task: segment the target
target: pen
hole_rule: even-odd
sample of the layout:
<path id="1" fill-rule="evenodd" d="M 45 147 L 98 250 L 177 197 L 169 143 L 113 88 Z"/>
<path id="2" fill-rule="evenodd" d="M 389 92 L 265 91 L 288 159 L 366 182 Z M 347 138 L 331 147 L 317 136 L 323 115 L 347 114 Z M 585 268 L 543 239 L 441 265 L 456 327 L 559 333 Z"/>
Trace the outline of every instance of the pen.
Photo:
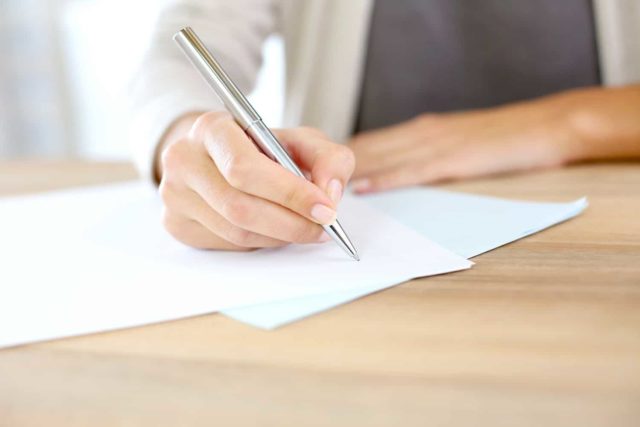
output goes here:
<path id="1" fill-rule="evenodd" d="M 185 27 L 174 35 L 174 39 L 190 61 L 216 93 L 238 124 L 262 151 L 266 155 L 294 174 L 305 179 L 304 175 L 255 110 L 207 49 L 193 30 L 189 27 Z M 328 225 L 322 225 L 325 231 L 349 256 L 358 261 L 360 260 L 358 253 L 344 230 L 336 218 L 335 223 Z"/>

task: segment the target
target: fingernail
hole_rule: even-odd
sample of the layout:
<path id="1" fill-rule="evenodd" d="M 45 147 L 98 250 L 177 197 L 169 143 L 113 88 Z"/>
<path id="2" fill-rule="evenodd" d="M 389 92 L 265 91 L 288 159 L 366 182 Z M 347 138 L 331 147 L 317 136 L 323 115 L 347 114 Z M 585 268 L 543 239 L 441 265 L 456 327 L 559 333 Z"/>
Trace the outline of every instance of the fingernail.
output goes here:
<path id="1" fill-rule="evenodd" d="M 363 192 L 367 191 L 371 189 L 371 183 L 370 179 L 364 178 L 362 179 L 358 179 L 353 181 L 351 185 L 352 185 L 352 189 L 356 192 Z"/>
<path id="2" fill-rule="evenodd" d="M 317 204 L 312 207 L 311 214 L 312 218 L 320 224 L 326 225 L 331 224 L 335 221 L 336 217 L 336 211 L 335 211 L 327 206 L 321 204 Z"/>
<path id="3" fill-rule="evenodd" d="M 333 179 L 329 182 L 328 187 L 328 194 L 332 201 L 337 204 L 340 200 L 342 196 L 342 193 L 343 187 L 341 183 L 338 179 Z"/>

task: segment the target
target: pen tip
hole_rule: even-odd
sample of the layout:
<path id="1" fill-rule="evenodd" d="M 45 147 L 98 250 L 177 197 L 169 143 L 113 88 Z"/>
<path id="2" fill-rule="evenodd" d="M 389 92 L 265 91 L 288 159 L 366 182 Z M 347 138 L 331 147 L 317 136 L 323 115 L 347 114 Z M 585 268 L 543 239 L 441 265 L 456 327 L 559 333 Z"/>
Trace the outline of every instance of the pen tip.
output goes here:
<path id="1" fill-rule="evenodd" d="M 354 260 L 359 261 L 360 261 L 360 257 L 359 257 L 358 253 L 353 253 L 353 255 L 352 255 Z"/>

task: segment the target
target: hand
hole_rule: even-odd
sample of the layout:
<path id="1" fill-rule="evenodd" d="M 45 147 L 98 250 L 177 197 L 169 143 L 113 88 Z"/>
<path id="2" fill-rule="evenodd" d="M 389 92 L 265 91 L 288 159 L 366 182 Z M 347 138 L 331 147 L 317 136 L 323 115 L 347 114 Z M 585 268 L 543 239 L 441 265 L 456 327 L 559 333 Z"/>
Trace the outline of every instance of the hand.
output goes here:
<path id="1" fill-rule="evenodd" d="M 356 156 L 357 164 L 352 185 L 355 192 L 373 192 L 404 186 L 476 177 L 511 172 L 556 167 L 582 156 L 580 141 L 570 126 L 569 113 L 574 102 L 566 96 L 550 98 L 498 108 L 448 114 L 425 114 L 413 120 L 383 129 L 356 135 L 349 144 Z"/>
<path id="2" fill-rule="evenodd" d="M 312 182 L 296 176 L 262 154 L 228 113 L 210 112 L 197 117 L 187 117 L 169 132 L 166 147 L 162 150 L 160 169 L 161 176 L 160 193 L 164 204 L 163 225 L 179 241 L 198 248 L 234 250 L 282 246 L 291 242 L 302 243 L 322 242 L 328 239 L 320 224 L 330 224 L 335 220 L 337 205 L 354 168 L 354 157 L 347 147 L 332 143 L 318 130 L 304 128 L 288 129 L 274 132 Z M 183 131 L 175 138 L 176 129 Z M 188 134 L 183 133 L 186 127 L 190 127 Z"/>

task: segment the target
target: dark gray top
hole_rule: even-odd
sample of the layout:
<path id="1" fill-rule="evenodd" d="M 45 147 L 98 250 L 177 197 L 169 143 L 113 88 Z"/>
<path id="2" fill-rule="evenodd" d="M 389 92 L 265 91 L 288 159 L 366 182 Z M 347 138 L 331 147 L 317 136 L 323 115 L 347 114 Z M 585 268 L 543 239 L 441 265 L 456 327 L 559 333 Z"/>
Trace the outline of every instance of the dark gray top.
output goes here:
<path id="1" fill-rule="evenodd" d="M 593 12 L 590 0 L 376 0 L 373 13 L 359 109 L 355 131 L 373 129 L 401 122 L 424 112 L 442 112 L 487 107 L 540 96 L 572 88 L 600 84 Z"/>

